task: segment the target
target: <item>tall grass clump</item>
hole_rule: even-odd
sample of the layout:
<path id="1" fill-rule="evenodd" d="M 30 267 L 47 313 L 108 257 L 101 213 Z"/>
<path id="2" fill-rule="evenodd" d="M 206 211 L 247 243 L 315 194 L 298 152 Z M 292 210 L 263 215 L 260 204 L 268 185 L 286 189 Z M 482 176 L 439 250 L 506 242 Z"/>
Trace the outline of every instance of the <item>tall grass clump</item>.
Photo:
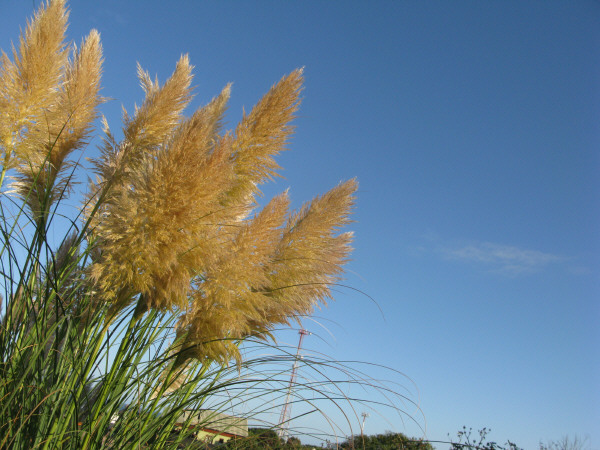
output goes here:
<path id="1" fill-rule="evenodd" d="M 137 74 L 146 96 L 132 114 L 123 113 L 122 138 L 117 138 L 98 111 L 105 99 L 99 94 L 103 59 L 99 34 L 93 30 L 78 46 L 65 43 L 68 14 L 64 0 L 52 0 L 42 6 L 27 24 L 11 54 L 0 55 L 0 145 L 2 164 L 0 179 L 0 261 L 2 298 L 0 320 L 0 448 L 171 448 L 183 442 L 193 431 L 171 432 L 185 410 L 222 409 L 243 404 L 266 405 L 266 395 L 279 406 L 286 395 L 289 368 L 273 369 L 296 355 L 279 348 L 279 356 L 253 356 L 248 349 L 260 342 L 268 350 L 274 329 L 298 321 L 331 296 L 330 287 L 339 281 L 353 235 L 339 230 L 349 223 L 356 181 L 344 182 L 292 212 L 286 191 L 258 208 L 259 185 L 277 176 L 278 165 L 273 158 L 287 146 L 302 87 L 302 69 L 294 71 L 277 82 L 232 131 L 221 128 L 230 90 L 228 84 L 219 95 L 187 117 L 182 114 L 191 99 L 192 68 L 186 55 L 180 58 L 171 77 L 162 86 L 140 67 Z M 305 383 L 294 391 L 294 401 L 301 401 L 303 389 L 310 393 L 311 405 L 324 398 L 352 417 L 339 403 L 345 395 L 334 382 L 371 384 L 359 372 L 336 366 L 342 381 L 325 374 L 332 361 L 315 359 L 311 368 L 323 380 Z M 103 128 L 103 142 L 97 157 L 91 159 L 88 189 L 78 189 L 74 178 L 84 170 L 77 163 L 99 120 Z M 257 406 L 245 415 L 255 419 L 263 406 Z M 385 398 L 395 396 L 382 388 Z"/>

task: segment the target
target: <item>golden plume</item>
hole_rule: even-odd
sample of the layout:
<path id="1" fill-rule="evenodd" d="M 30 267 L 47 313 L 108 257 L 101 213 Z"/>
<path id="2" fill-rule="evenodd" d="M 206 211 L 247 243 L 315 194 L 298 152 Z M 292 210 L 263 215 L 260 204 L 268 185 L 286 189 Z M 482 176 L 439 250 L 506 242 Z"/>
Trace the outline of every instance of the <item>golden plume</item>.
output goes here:
<path id="1" fill-rule="evenodd" d="M 0 132 L 5 168 L 16 168 L 17 174 L 13 189 L 26 201 L 37 221 L 57 198 L 66 194 L 71 186 L 68 169 L 73 166 L 66 160 L 72 151 L 83 146 L 97 116 L 97 109 L 103 99 L 99 96 L 102 60 L 102 50 L 98 33 L 93 29 L 79 50 L 74 46 L 70 49 L 65 46 L 64 38 L 68 13 L 62 0 L 56 0 L 48 3 L 38 11 L 21 36 L 19 50 L 13 49 L 14 63 L 3 52 L 0 76 L 0 98 L 4 99 L 0 106 Z"/>

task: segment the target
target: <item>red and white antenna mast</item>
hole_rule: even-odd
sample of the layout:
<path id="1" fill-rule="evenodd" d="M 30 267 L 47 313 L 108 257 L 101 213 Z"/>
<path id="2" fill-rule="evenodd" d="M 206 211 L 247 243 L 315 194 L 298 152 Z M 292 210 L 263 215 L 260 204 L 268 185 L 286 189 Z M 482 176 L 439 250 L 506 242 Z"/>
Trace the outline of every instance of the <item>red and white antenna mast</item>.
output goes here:
<path id="1" fill-rule="evenodd" d="M 281 439 L 286 441 L 289 433 L 289 424 L 291 417 L 291 409 L 290 400 L 292 388 L 295 382 L 300 359 L 301 359 L 300 352 L 304 336 L 312 334 L 302 328 L 299 332 L 300 337 L 290 379 L 284 405 L 279 420 L 279 429 L 278 434 Z"/>

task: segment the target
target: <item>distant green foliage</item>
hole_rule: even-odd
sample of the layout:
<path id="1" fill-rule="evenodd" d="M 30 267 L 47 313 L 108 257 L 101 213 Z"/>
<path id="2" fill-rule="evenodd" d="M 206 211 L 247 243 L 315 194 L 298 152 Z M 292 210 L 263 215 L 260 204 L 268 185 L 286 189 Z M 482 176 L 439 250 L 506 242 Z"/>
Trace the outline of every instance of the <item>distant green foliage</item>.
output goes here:
<path id="1" fill-rule="evenodd" d="M 282 441 L 273 429 L 259 428 L 249 428 L 247 438 L 230 441 L 227 445 L 227 449 L 246 450 L 255 450 L 264 449 L 268 450 L 301 448 L 301 443 L 300 439 L 293 437 L 289 438 L 287 442 Z"/>
<path id="2" fill-rule="evenodd" d="M 286 441 L 282 440 L 273 429 L 261 428 L 249 428 L 249 434 L 247 438 L 229 441 L 226 445 L 225 449 L 246 450 L 282 450 L 305 449 L 321 448 L 321 445 L 303 445 L 300 438 L 293 436 L 289 437 Z"/>
<path id="3" fill-rule="evenodd" d="M 414 450 L 433 450 L 434 448 L 431 444 L 425 441 L 408 437 L 401 433 L 393 433 L 389 432 L 384 434 L 370 435 L 361 436 L 357 434 L 341 444 L 341 448 L 346 449 L 382 450 L 395 450 L 399 449 Z"/>

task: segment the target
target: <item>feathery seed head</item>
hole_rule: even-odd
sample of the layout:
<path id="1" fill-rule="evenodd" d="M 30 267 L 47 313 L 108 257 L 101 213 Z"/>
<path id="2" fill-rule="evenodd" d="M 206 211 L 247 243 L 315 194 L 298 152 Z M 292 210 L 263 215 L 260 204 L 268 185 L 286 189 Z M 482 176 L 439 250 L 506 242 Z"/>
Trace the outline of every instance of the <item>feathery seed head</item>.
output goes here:
<path id="1" fill-rule="evenodd" d="M 273 157 L 286 149 L 287 142 L 293 132 L 293 128 L 290 124 L 294 117 L 299 105 L 303 79 L 303 69 L 297 69 L 274 85 L 252 110 L 249 114 L 245 115 L 236 129 L 235 139 L 233 146 L 237 179 L 235 187 L 229 193 L 230 201 L 243 200 L 260 193 L 258 185 L 276 176 L 279 168 Z"/>
<path id="2" fill-rule="evenodd" d="M 18 165 L 21 160 L 30 160 L 31 154 L 39 151 L 38 144 L 48 142 L 46 131 L 41 125 L 45 118 L 46 111 L 54 107 L 63 75 L 63 69 L 67 56 L 64 41 L 68 13 L 62 0 L 56 0 L 43 5 L 28 23 L 20 38 L 18 50 L 13 47 L 13 61 L 2 51 L 0 74 L 0 114 L 0 138 L 5 161 L 11 160 L 10 168 Z M 13 154 L 18 158 L 14 161 Z"/>
<path id="3" fill-rule="evenodd" d="M 316 305 L 330 296 L 329 285 L 337 281 L 350 250 L 351 234 L 337 234 L 339 228 L 347 224 L 356 185 L 354 180 L 340 185 L 295 213 L 290 214 L 287 192 L 276 197 L 252 217 L 260 184 L 276 175 L 275 156 L 284 149 L 293 129 L 290 123 L 297 109 L 302 85 L 302 69 L 292 72 L 273 87 L 232 132 L 221 133 L 221 125 L 230 91 L 229 85 L 207 105 L 199 109 L 189 118 L 184 118 L 182 112 L 190 97 L 191 68 L 185 56 L 180 60 L 172 77 L 162 86 L 138 67 L 138 73 L 146 98 L 133 117 L 125 116 L 124 141 L 118 144 L 107 129 L 102 157 L 95 163 L 100 180 L 97 189 L 105 187 L 99 212 L 93 219 L 93 243 L 99 251 L 90 272 L 103 299 L 110 302 L 115 313 L 137 299 L 139 312 L 151 308 L 182 312 L 177 329 L 185 350 L 178 359 L 180 365 L 188 358 L 226 363 L 232 358 L 239 360 L 238 341 L 252 334 L 268 335 L 273 326 L 287 323 L 311 312 Z"/>
<path id="4" fill-rule="evenodd" d="M 213 268 L 205 273 L 202 282 L 193 294 L 192 308 L 179 320 L 180 334 L 187 333 L 183 346 L 185 356 L 201 359 L 207 357 L 223 362 L 233 358 L 239 361 L 240 356 L 235 342 L 251 335 L 263 335 L 279 324 L 285 324 L 311 313 L 316 305 L 331 297 L 329 287 L 337 281 L 351 249 L 352 233 L 336 234 L 337 230 L 348 222 L 357 185 L 355 179 L 339 185 L 323 196 L 317 198 L 296 213 L 288 214 L 289 201 L 286 193 L 276 198 L 248 225 L 240 230 L 220 260 L 216 261 Z"/>
<path id="5" fill-rule="evenodd" d="M 138 76 L 146 94 L 146 98 L 141 106 L 137 107 L 133 118 L 124 117 L 124 133 L 126 141 L 135 149 L 134 154 L 139 154 L 145 149 L 151 149 L 161 144 L 178 125 L 183 111 L 191 99 L 191 95 L 192 67 L 189 63 L 188 55 L 183 55 L 178 62 L 174 72 L 164 85 L 159 89 L 158 82 L 152 82 L 148 74 L 138 66 Z"/>

